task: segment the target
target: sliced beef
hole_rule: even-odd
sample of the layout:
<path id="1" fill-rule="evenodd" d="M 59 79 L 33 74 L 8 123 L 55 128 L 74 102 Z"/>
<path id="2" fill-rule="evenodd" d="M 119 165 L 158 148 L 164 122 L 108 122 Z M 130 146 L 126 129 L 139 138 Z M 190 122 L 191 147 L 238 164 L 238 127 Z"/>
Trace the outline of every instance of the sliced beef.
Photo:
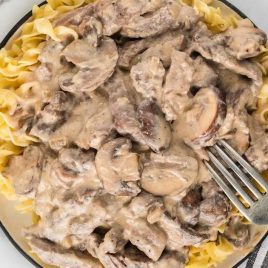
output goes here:
<path id="1" fill-rule="evenodd" d="M 120 213 L 117 219 L 117 223 L 121 225 L 124 230 L 124 237 L 128 240 L 147 256 L 154 261 L 157 261 L 160 257 L 165 248 L 167 240 L 165 233 L 157 226 L 148 223 L 145 219 L 141 218 L 135 218 L 131 212 L 127 208 L 123 208 Z"/>
<path id="2" fill-rule="evenodd" d="M 225 228 L 223 236 L 236 247 L 238 248 L 242 248 L 246 246 L 249 242 L 250 238 L 250 225 L 242 223 L 241 218 L 238 216 L 233 216 Z"/>
<path id="3" fill-rule="evenodd" d="M 38 238 L 39 237 L 30 236 L 32 237 L 28 237 L 28 242 L 30 246 L 32 251 L 44 262 L 50 265 L 54 265 L 63 268 L 67 267 L 71 268 L 75 268 L 79 267 L 84 268 L 100 268 L 102 267 L 100 263 L 89 255 L 83 254 L 81 252 L 77 252 L 72 250 L 68 250 L 47 240 Z"/>
<path id="4" fill-rule="evenodd" d="M 41 174 L 43 166 L 44 156 L 44 152 L 43 147 L 30 145 L 24 151 L 22 155 L 14 156 L 10 158 L 8 165 L 4 173 L 7 177 L 11 179 L 11 182 L 17 195 L 29 198 L 34 198 L 41 178 Z"/>
<path id="5" fill-rule="evenodd" d="M 200 204 L 202 200 L 202 196 L 201 193 L 202 187 L 201 189 L 200 185 L 195 185 L 197 186 L 192 187 L 182 199 L 177 208 L 177 216 L 181 223 L 188 224 L 193 226 L 197 224 L 199 220 L 200 210 Z"/>
<path id="6" fill-rule="evenodd" d="M 160 35 L 139 40 L 131 41 L 126 42 L 123 46 L 119 53 L 119 57 L 118 64 L 121 67 L 125 69 L 130 69 L 131 65 L 143 59 L 149 58 L 153 56 L 160 58 L 166 68 L 170 65 L 171 61 L 171 56 L 173 49 L 178 50 L 184 47 L 185 43 L 185 39 L 183 35 L 179 32 L 175 30 L 176 31 L 169 31 Z"/>
<path id="7" fill-rule="evenodd" d="M 135 38 L 142 37 L 146 37 L 156 35 L 162 33 L 169 29 L 182 27 L 180 28 L 189 29 L 200 19 L 193 9 L 186 6 L 182 6 L 176 1 L 171 1 L 169 4 L 162 7 L 153 12 L 140 16 L 133 16 L 127 23 L 123 25 L 121 32 L 122 35 Z"/>
<path id="8" fill-rule="evenodd" d="M 166 77 L 166 81 L 163 89 L 162 102 L 162 108 L 165 114 L 168 121 L 176 120 L 178 115 L 178 114 L 182 113 L 188 103 L 188 97 L 187 95 L 190 89 L 193 78 L 194 71 L 192 59 L 184 52 L 174 51 L 172 53 L 171 58 L 172 60 L 171 65 Z"/>
<path id="9" fill-rule="evenodd" d="M 114 254 L 124 249 L 124 247 L 127 243 L 127 239 L 126 241 L 123 235 L 124 233 L 124 231 L 119 227 L 114 227 L 108 231 L 105 235 L 103 242 L 100 245 L 100 246 L 99 250 L 103 253 L 109 253 Z"/>
<path id="10" fill-rule="evenodd" d="M 262 83 L 262 74 L 259 66 L 251 61 L 246 60 L 242 61 L 239 61 L 228 53 L 225 48 L 221 41 L 217 38 L 213 37 L 213 39 L 209 37 L 203 37 L 192 43 L 189 49 L 189 53 L 197 52 L 202 55 L 205 59 L 210 60 L 221 65 L 225 68 L 233 72 L 247 77 L 251 79 L 260 87 Z"/>
<path id="11" fill-rule="evenodd" d="M 165 196 L 168 195 L 182 192 L 190 186 L 195 180 L 197 176 L 198 170 L 198 163 L 195 158 L 188 154 L 182 154 L 179 152 L 168 151 L 162 154 L 157 154 L 151 153 L 150 159 L 144 163 L 144 168 L 142 174 L 141 184 L 142 188 L 151 193 L 155 195 Z"/>
<path id="12" fill-rule="evenodd" d="M 168 249 L 178 251 L 180 251 L 183 247 L 198 244 L 208 239 L 208 235 L 198 233 L 198 232 L 193 229 L 192 228 L 181 225 L 179 221 L 175 219 L 172 219 L 168 214 L 164 214 L 161 218 L 158 223 L 159 226 L 164 230 L 168 237 L 167 245 Z"/>
<path id="13" fill-rule="evenodd" d="M 37 137 L 44 142 L 48 142 L 50 135 L 52 135 L 54 131 L 62 125 L 69 117 L 74 106 L 75 102 L 74 98 L 68 93 L 65 93 L 61 91 L 57 91 L 52 99 L 50 103 L 45 106 L 42 111 L 35 116 L 35 118 L 32 129 L 31 128 L 30 134 Z"/>
<path id="14" fill-rule="evenodd" d="M 259 139 L 251 145 L 245 154 L 250 163 L 259 171 L 261 172 L 267 170 L 268 168 L 268 139 L 267 135 L 264 135 L 263 137 Z"/>
<path id="15" fill-rule="evenodd" d="M 132 67 L 130 73 L 131 78 L 134 86 L 137 92 L 141 94 L 145 98 L 152 98 L 156 100 L 160 105 L 161 103 L 162 91 L 162 87 L 165 74 L 165 70 L 159 58 L 155 57 L 151 57 L 143 60 Z"/>
<path id="16" fill-rule="evenodd" d="M 157 104 L 149 100 L 142 101 L 136 110 L 135 104 L 136 100 L 135 92 L 129 84 L 128 77 L 119 72 L 118 71 L 109 82 L 106 88 L 109 95 L 111 114 L 112 112 L 115 127 L 118 132 L 123 135 L 128 135 L 135 141 L 141 144 L 150 146 L 153 150 L 158 151 L 168 147 L 170 139 L 170 128 L 168 124 L 164 119 L 163 115 Z"/>
<path id="17" fill-rule="evenodd" d="M 105 97 L 100 94 L 92 94 L 91 98 L 85 97 L 74 107 L 71 114 L 64 124 L 51 134 L 49 138 L 49 143 L 52 149 L 59 150 L 72 144 L 76 144 L 83 149 L 91 149 L 89 148 L 99 149 L 103 144 L 112 134 L 113 127 L 112 116 L 109 108 L 108 101 Z"/>
<path id="18" fill-rule="evenodd" d="M 216 72 L 214 71 L 213 67 L 208 64 L 203 58 L 199 56 L 193 61 L 195 70 L 194 72 L 192 86 L 195 88 L 201 88 L 205 87 L 216 86 L 218 77 Z"/>
<path id="19" fill-rule="evenodd" d="M 103 145 L 97 153 L 96 158 L 96 165 L 99 176 L 103 183 L 104 188 L 108 193 L 116 195 L 136 196 L 140 191 L 140 189 L 137 185 L 137 183 L 140 179 L 138 161 L 138 154 L 131 152 L 132 145 L 130 140 L 123 138 L 119 138 L 111 141 Z"/>
<path id="20" fill-rule="evenodd" d="M 226 44 L 228 48 L 228 52 L 239 60 L 250 58 L 257 56 L 261 53 L 267 41 L 267 37 L 265 33 L 261 30 L 259 28 L 255 28 L 251 21 L 247 19 L 243 19 L 245 20 L 238 21 L 238 27 L 229 29 L 225 32 L 222 35 Z"/>
<path id="21" fill-rule="evenodd" d="M 78 68 L 74 68 L 72 72 L 65 73 L 59 77 L 59 83 L 61 88 L 65 91 L 71 92 L 77 94 L 82 92 L 86 92 L 88 93 L 94 90 L 106 81 L 113 73 L 118 59 L 118 55 L 117 48 L 115 42 L 110 38 L 106 37 L 101 40 L 100 44 L 96 47 L 84 39 L 75 40 L 69 45 L 65 49 L 62 54 L 67 60 L 67 61 L 72 63 Z"/>
<path id="22" fill-rule="evenodd" d="M 231 211 L 232 207 L 227 197 L 222 193 L 219 193 L 203 200 L 200 205 L 200 212 L 199 223 L 203 225 L 210 226 L 219 226 L 223 224 L 227 221 Z"/>
<path id="23" fill-rule="evenodd" d="M 171 140 L 171 132 L 170 125 L 166 121 L 164 115 L 159 107 L 154 101 L 150 100 L 143 100 L 138 107 L 137 112 L 138 119 L 140 123 L 140 128 L 143 138 L 145 142 L 152 150 L 156 152 L 160 152 L 160 151 L 168 148 L 170 144 Z"/>

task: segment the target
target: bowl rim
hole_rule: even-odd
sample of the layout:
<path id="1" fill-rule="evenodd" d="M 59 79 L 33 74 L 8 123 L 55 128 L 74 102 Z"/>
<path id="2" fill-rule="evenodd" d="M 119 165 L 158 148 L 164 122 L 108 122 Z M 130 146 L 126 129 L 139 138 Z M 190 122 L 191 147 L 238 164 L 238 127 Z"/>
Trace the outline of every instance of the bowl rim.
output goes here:
<path id="1" fill-rule="evenodd" d="M 27 252 L 23 250 L 11 235 L 6 228 L 2 223 L 0 219 L 0 227 L 7 238 L 11 243 L 18 251 L 21 255 L 25 257 L 29 262 L 30 263 L 37 268 L 42 268 Z M 22 17 L 13 27 L 6 35 L 2 41 L 0 43 L 0 49 L 2 49 L 19 29 L 32 15 L 32 11 L 30 11 Z M 253 254 L 254 254 L 255 249 L 259 247 L 262 243 L 268 236 L 268 231 L 257 244 L 254 248 L 253 251 L 248 254 L 236 264 L 233 268 L 237 268 L 247 259 Z M 243 18 L 249 18 L 242 11 L 227 0 L 218 0 L 230 8 Z M 42 6 L 48 2 L 46 0 L 38 5 L 39 7 Z"/>

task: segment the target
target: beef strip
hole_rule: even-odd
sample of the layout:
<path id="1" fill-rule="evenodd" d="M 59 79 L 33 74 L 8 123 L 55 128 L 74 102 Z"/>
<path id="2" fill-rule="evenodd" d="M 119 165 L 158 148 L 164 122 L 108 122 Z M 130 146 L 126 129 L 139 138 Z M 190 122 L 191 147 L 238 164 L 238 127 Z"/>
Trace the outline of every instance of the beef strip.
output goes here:
<path id="1" fill-rule="evenodd" d="M 168 148 L 170 144 L 171 140 L 171 132 L 170 125 L 166 121 L 162 112 L 159 106 L 153 100 L 146 100 L 142 101 L 138 107 L 137 112 L 137 116 L 140 123 L 140 130 L 142 134 L 143 138 L 145 142 L 152 150 L 156 152 L 160 152 L 160 151 Z"/>
<path id="2" fill-rule="evenodd" d="M 171 65 L 166 77 L 166 81 L 163 89 L 162 102 L 162 108 L 165 114 L 168 121 L 176 120 L 178 115 L 178 114 L 182 113 L 188 103 L 188 97 L 187 95 L 190 89 L 191 84 L 193 79 L 194 70 L 192 61 L 190 57 L 184 52 L 180 52 L 174 50 L 171 57 L 172 59 Z"/>
<path id="3" fill-rule="evenodd" d="M 128 77 L 119 72 L 118 71 L 109 82 L 106 89 L 109 95 L 111 114 L 112 112 L 115 128 L 122 135 L 128 135 L 135 141 L 143 145 L 148 145 L 155 151 L 159 151 L 168 147 L 170 140 L 171 133 L 170 132 L 170 128 L 157 104 L 154 103 L 154 101 L 146 100 L 140 103 L 136 111 L 135 102 L 136 97 L 135 92 L 130 86 L 128 82 Z"/>
<path id="4" fill-rule="evenodd" d="M 177 1 L 170 1 L 170 3 L 160 8 L 155 11 L 150 13 L 143 16 L 133 16 L 127 23 L 123 25 L 121 32 L 122 35 L 135 38 L 142 37 L 146 37 L 156 35 L 164 32 L 169 29 L 179 28 L 190 29 L 199 19 L 199 17 L 192 8 L 185 6 L 180 5 Z"/>
<path id="5" fill-rule="evenodd" d="M 222 193 L 219 193 L 203 200 L 200 205 L 200 211 L 199 222 L 201 225 L 210 226 L 219 226 L 227 222 L 229 216 L 231 212 L 232 207 L 229 201 L 226 196 Z"/>
<path id="6" fill-rule="evenodd" d="M 108 193 L 116 195 L 120 195 L 133 196 L 137 195 L 140 191 L 140 189 L 137 185 L 137 183 L 140 179 L 138 163 L 138 154 L 131 152 L 132 145 L 129 139 L 123 138 L 119 138 L 111 141 L 103 145 L 97 153 L 96 158 L 96 165 L 99 176 L 103 183 L 104 188 Z"/>
<path id="7" fill-rule="evenodd" d="M 90 93 L 102 84 L 113 74 L 118 58 L 118 54 L 116 45 L 114 41 L 110 38 L 104 37 L 101 41 L 99 45 L 95 47 L 86 40 L 82 39 L 76 40 L 66 47 L 62 54 L 67 60 L 67 61 L 71 62 L 77 66 L 78 70 L 75 67 L 73 72 L 69 72 L 62 74 L 59 78 L 59 83 L 61 88 L 65 91 L 71 92 L 77 94 L 83 92 Z"/>
<path id="8" fill-rule="evenodd" d="M 44 151 L 42 147 L 38 146 L 30 145 L 24 150 L 22 155 L 14 156 L 9 159 L 8 165 L 4 173 L 7 177 L 11 179 L 11 182 L 17 195 L 29 198 L 34 198 L 41 178 L 41 174 L 43 166 L 44 155 Z"/>
<path id="9" fill-rule="evenodd" d="M 204 242 L 207 238 L 208 240 L 208 235 L 199 233 L 193 229 L 189 227 L 182 225 L 181 225 L 179 221 L 175 219 L 172 219 L 168 214 L 164 214 L 161 218 L 158 223 L 159 226 L 164 230 L 168 237 L 167 245 L 168 249 L 172 250 L 179 251 L 184 247 L 186 246 L 190 246 Z"/>
<path id="10" fill-rule="evenodd" d="M 100 263 L 89 255 L 78 252 L 71 250 L 65 249 L 47 240 L 43 239 L 33 236 L 28 236 L 28 242 L 30 246 L 32 251 L 44 262 L 50 265 L 54 265 L 63 268 L 69 267 L 70 268 L 100 268 L 102 267 Z"/>
<path id="11" fill-rule="evenodd" d="M 193 52 L 197 52 L 202 55 L 205 59 L 210 60 L 217 63 L 221 65 L 225 68 L 233 72 L 247 77 L 253 80 L 259 88 L 262 84 L 262 74 L 259 66 L 251 61 L 247 60 L 239 61 L 234 57 L 229 54 L 226 50 L 220 38 L 203 37 L 192 43 L 188 51 L 191 55 Z"/>
<path id="12" fill-rule="evenodd" d="M 108 231 L 105 235 L 103 242 L 100 245 L 100 246 L 99 250 L 103 253 L 110 253 L 114 254 L 124 249 L 124 247 L 127 243 L 127 242 L 124 238 L 123 233 L 124 231 L 119 227 L 114 227 Z"/>
<path id="13" fill-rule="evenodd" d="M 165 234 L 158 226 L 150 224 L 143 218 L 136 218 L 127 208 L 123 208 L 120 212 L 117 218 L 117 223 L 121 225 L 124 230 L 124 237 L 128 240 L 152 260 L 157 261 L 160 257 L 166 245 L 167 239 Z"/>
<path id="14" fill-rule="evenodd" d="M 30 134 L 37 137 L 42 141 L 46 143 L 49 139 L 50 135 L 52 135 L 54 131 L 64 123 L 70 115 L 71 111 L 75 104 L 75 100 L 69 93 L 65 93 L 61 91 L 57 91 L 54 96 L 51 100 L 50 103 L 45 106 L 42 111 L 35 116 L 35 118 L 32 129 L 31 128 Z"/>
<path id="15" fill-rule="evenodd" d="M 250 226 L 246 224 L 242 223 L 241 218 L 238 216 L 233 216 L 230 220 L 226 227 L 224 231 L 224 237 L 236 247 L 238 248 L 242 248 L 246 246 L 248 243 L 250 239 Z"/>
<path id="16" fill-rule="evenodd" d="M 130 72 L 130 76 L 133 82 L 133 84 L 137 92 L 141 94 L 145 98 L 152 98 L 156 100 L 161 105 L 162 92 L 162 88 L 165 72 L 165 70 L 159 58 L 155 57 L 151 57 L 144 60 L 138 63 L 132 67 Z"/>
<path id="17" fill-rule="evenodd" d="M 178 218 L 182 223 L 191 225 L 193 226 L 197 224 L 199 220 L 200 210 L 200 204 L 202 200 L 201 192 L 202 188 L 201 189 L 200 185 L 195 185 L 197 186 L 192 187 L 182 199 L 177 208 L 177 213 L 176 213 Z"/>
<path id="18" fill-rule="evenodd" d="M 94 94 L 91 94 L 91 98 L 85 96 L 74 108 L 70 116 L 66 122 L 60 127 L 51 134 L 49 138 L 49 143 L 52 149 L 59 150 L 64 147 L 71 145 L 73 143 L 83 149 L 88 149 L 90 148 L 99 149 L 108 138 L 112 135 L 113 125 L 112 120 L 112 116 L 109 108 L 108 101 L 105 97 L 98 93 Z"/>
<path id="19" fill-rule="evenodd" d="M 168 32 L 161 34 L 157 36 L 147 38 L 139 40 L 131 41 L 126 42 L 119 51 L 119 56 L 118 65 L 122 68 L 126 69 L 130 69 L 131 65 L 135 62 L 137 62 L 142 59 L 154 56 L 160 58 L 166 68 L 170 65 L 171 59 L 171 54 L 174 49 L 179 50 L 184 47 L 184 36 L 178 31 L 168 31 Z"/>
<path id="20" fill-rule="evenodd" d="M 193 62 L 195 71 L 194 72 L 192 84 L 192 87 L 196 88 L 200 88 L 212 86 L 216 86 L 218 77 L 217 73 L 214 71 L 213 67 L 208 64 L 201 56 L 198 56 Z"/>

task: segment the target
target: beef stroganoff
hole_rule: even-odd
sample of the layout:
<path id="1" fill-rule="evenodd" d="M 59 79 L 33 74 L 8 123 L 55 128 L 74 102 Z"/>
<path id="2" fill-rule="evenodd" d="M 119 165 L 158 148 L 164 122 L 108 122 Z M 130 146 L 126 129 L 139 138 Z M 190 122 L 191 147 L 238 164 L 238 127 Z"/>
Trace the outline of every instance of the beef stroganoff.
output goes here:
<path id="1" fill-rule="evenodd" d="M 133 267 L 155 268 L 176 267 L 210 267 L 222 261 L 235 250 L 247 246 L 251 236 L 251 225 L 232 207 L 231 203 L 212 179 L 202 161 L 207 158 L 205 147 L 212 145 L 218 140 L 226 139 L 261 172 L 268 170 L 267 137 L 265 131 L 267 100 L 266 70 L 267 66 L 266 35 L 247 19 L 239 19 L 232 15 L 224 16 L 219 9 L 209 5 L 210 1 L 142 0 L 51 1 L 41 7 L 34 7 L 32 20 L 23 25 L 20 35 L 1 51 L 0 59 L 1 137 L 0 159 L 1 167 L 1 192 L 7 196 L 22 201 L 18 208 L 22 212 L 32 210 L 35 216 L 34 224 L 24 228 L 23 233 L 31 249 L 43 262 L 60 267 Z"/>

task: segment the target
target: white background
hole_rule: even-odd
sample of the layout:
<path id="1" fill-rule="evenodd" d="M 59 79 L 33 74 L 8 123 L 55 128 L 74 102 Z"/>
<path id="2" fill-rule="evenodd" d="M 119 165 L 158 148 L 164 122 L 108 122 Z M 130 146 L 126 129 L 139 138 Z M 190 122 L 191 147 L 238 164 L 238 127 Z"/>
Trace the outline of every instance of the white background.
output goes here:
<path id="1" fill-rule="evenodd" d="M 7 32 L 15 25 L 17 21 L 27 13 L 31 8 L 33 4 L 37 4 L 43 1 L 41 0 L 5 0 L 0 6 L 0 40 L 2 40 Z M 268 33 L 268 0 L 228 0 L 246 14 L 256 25 L 263 29 Z M 22 256 L 17 251 L 11 244 L 2 232 L 0 230 L 0 268 L 32 268 L 33 266 Z"/>

